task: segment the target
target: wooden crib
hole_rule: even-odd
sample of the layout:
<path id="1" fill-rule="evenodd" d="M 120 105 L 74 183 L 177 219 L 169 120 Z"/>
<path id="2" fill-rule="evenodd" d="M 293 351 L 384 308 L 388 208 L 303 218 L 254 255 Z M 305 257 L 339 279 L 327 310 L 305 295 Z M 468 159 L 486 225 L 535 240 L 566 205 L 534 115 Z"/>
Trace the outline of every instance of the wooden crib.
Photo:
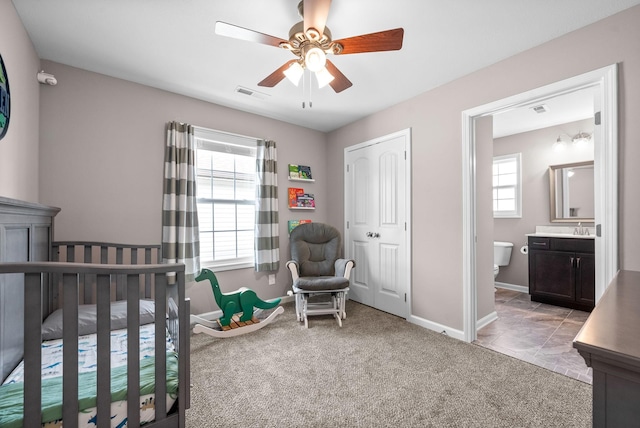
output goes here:
<path id="1" fill-rule="evenodd" d="M 125 421 L 127 426 L 185 427 L 185 412 L 189 405 L 189 301 L 185 297 L 184 264 L 161 264 L 160 245 L 127 245 L 93 242 L 51 242 L 51 221 L 58 210 L 49 207 L 0 198 L 0 365 L 3 381 L 10 379 L 21 366 L 23 380 L 7 384 L 0 396 L 0 426 L 52 426 L 77 427 L 82 417 L 99 427 L 115 426 Z M 43 380 L 42 370 L 45 347 L 55 349 L 61 345 L 62 365 L 61 376 Z M 81 348 L 90 337 L 96 363 L 85 373 L 80 371 L 84 355 Z M 123 343 L 122 368 L 112 362 L 115 339 Z M 59 388 L 64 406 L 45 407 L 54 388 Z M 18 405 L 2 405 L 3 398 L 21 392 L 23 409 Z M 47 329 L 59 329 L 59 338 L 43 342 L 44 335 L 56 334 Z M 115 405 L 124 412 L 119 423 L 113 416 Z M 113 383 L 123 385 L 124 391 L 114 392 Z M 86 322 L 86 313 L 94 316 L 93 321 Z M 83 397 L 88 388 L 95 396 Z M 60 319 L 65 328 L 55 324 Z M 132 389 L 128 385 L 142 385 Z M 141 358 L 125 358 L 135 355 Z"/>

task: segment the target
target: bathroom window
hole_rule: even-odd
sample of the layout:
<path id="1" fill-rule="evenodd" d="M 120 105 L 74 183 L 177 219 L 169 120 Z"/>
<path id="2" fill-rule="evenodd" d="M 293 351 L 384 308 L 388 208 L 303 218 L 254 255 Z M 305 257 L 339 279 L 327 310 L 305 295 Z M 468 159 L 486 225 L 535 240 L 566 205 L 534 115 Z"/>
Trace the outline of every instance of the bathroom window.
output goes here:
<path id="1" fill-rule="evenodd" d="M 521 164 L 521 153 L 498 156 L 493 158 L 493 204 L 494 218 L 521 218 L 522 208 Z"/>

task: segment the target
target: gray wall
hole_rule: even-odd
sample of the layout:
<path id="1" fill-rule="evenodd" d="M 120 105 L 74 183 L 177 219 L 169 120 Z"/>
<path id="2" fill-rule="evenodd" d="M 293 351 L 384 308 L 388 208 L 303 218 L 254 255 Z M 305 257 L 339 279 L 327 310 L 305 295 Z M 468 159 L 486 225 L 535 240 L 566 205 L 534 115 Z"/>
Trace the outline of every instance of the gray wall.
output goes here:
<path id="1" fill-rule="evenodd" d="M 229 132 L 277 141 L 280 221 L 280 253 L 281 267 L 276 276 L 276 285 L 269 286 L 266 273 L 254 273 L 253 268 L 222 272 L 217 275 L 224 292 L 244 286 L 253 288 L 264 298 L 284 296 L 291 282 L 290 276 L 284 265 L 289 256 L 287 219 L 309 218 L 313 221 L 324 221 L 334 202 L 335 194 L 326 192 L 326 141 L 323 133 L 182 96 L 126 81 L 43 60 L 43 68 L 56 76 L 58 83 L 56 87 L 43 86 L 41 92 L 40 191 L 42 203 L 60 206 L 62 210 L 56 219 L 55 239 L 98 240 L 132 243 L 159 243 L 161 239 L 162 180 L 166 122 L 174 120 Z M 316 195 L 316 211 L 291 211 L 287 209 L 288 163 L 311 165 L 316 182 L 305 185 L 306 190 Z M 187 287 L 194 314 L 217 309 L 208 284 L 199 283 Z"/>
<path id="2" fill-rule="evenodd" d="M 522 153 L 522 191 L 523 195 L 522 218 L 495 218 L 493 224 L 493 236 L 494 240 L 514 243 L 514 249 L 509 266 L 501 267 L 496 281 L 528 287 L 528 257 L 520 253 L 520 248 L 527 243 L 525 234 L 534 232 L 537 225 L 565 225 L 561 223 L 550 223 L 548 166 L 591 160 L 594 158 L 593 141 L 583 150 L 570 145 L 563 151 L 554 151 L 551 147 L 561 133 L 566 143 L 570 138 L 563 134 L 574 135 L 581 131 L 592 133 L 594 128 L 592 119 L 585 120 L 495 139 L 493 149 L 493 156 L 516 153 Z"/>
<path id="3" fill-rule="evenodd" d="M 640 213 L 637 185 L 640 180 L 640 145 L 635 143 L 640 130 L 640 36 L 640 7 L 636 7 L 419 95 L 414 98 L 325 135 L 321 133 L 42 60 L 42 67 L 58 77 L 58 87 L 40 87 L 40 159 L 35 156 L 37 149 L 37 96 L 33 82 L 25 78 L 24 98 L 19 96 L 24 123 L 9 131 L 16 133 L 0 141 L 0 159 L 1 173 L 0 194 L 30 200 L 39 196 L 39 202 L 63 207 L 56 225 L 57 239 L 99 239 L 158 242 L 160 238 L 161 163 L 165 121 L 178 120 L 240 134 L 271 138 L 279 142 L 279 164 L 295 163 L 311 165 L 318 180 L 313 185 L 319 207 L 307 217 L 343 228 L 343 148 L 407 128 L 412 128 L 413 158 L 413 207 L 412 314 L 461 331 L 463 318 L 462 279 L 462 172 L 461 111 L 615 63 L 619 63 L 620 185 L 620 264 L 623 269 L 640 270 L 640 229 L 634 226 Z M 0 47 L 7 62 L 7 52 L 15 52 L 9 66 L 24 64 L 10 75 L 37 72 L 37 62 L 10 2 L 2 2 L 0 8 Z M 229 290 L 246 284 L 267 297 L 284 294 L 291 279 L 283 269 L 278 273 L 276 287 L 267 286 L 267 277 L 246 269 L 220 274 L 222 285 Z M 204 289 L 191 287 L 195 311 L 216 309 Z M 281 233 L 289 217 L 285 198 L 281 196 Z M 282 246 L 281 259 L 287 259 L 286 239 Z M 280 183 L 286 183 L 285 169 L 280 170 Z M 39 179 L 39 189 L 30 183 Z"/>
<path id="4" fill-rule="evenodd" d="M 414 98 L 339 129 L 329 134 L 328 164 L 330 168 L 328 188 L 343 189 L 344 185 L 341 172 L 344 148 L 408 127 L 412 127 L 413 161 L 413 229 L 412 312 L 415 316 L 461 330 L 463 326 L 462 258 L 463 254 L 462 225 L 462 172 L 461 115 L 462 111 L 615 63 L 620 63 L 619 87 L 620 173 L 620 264 L 623 269 L 640 270 L 640 229 L 634 226 L 640 216 L 640 200 L 637 196 L 637 184 L 640 180 L 640 170 L 636 165 L 640 160 L 640 147 L 636 138 L 640 131 L 640 65 L 640 7 L 635 7 L 517 55 L 422 94 Z M 343 207 L 341 202 L 328 216 L 332 224 L 343 224 Z"/>
<path id="5" fill-rule="evenodd" d="M 11 99 L 11 116 L 7 133 L 0 143 L 0 196 L 2 196 L 34 202 L 38 202 L 39 191 L 38 186 L 39 100 L 39 84 L 35 78 L 40 66 L 40 61 L 30 39 L 15 10 L 12 1 L 0 1 L 0 51 L 8 74 Z"/>

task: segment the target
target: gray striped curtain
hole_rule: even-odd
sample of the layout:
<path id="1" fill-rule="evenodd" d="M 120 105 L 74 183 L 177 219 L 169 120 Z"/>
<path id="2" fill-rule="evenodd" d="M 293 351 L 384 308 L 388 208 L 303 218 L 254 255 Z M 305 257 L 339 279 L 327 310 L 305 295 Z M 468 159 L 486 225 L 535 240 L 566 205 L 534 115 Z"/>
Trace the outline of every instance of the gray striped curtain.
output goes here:
<path id="1" fill-rule="evenodd" d="M 257 144 L 256 167 L 256 210 L 255 233 L 255 271 L 277 271 L 279 267 L 279 225 L 277 183 L 277 166 L 276 143 L 272 141 L 258 140 Z"/>
<path id="2" fill-rule="evenodd" d="M 163 263 L 185 263 L 185 279 L 192 282 L 200 269 L 199 233 L 196 200 L 196 177 L 194 128 L 190 125 L 171 121 L 167 126 L 164 169 L 162 231 L 162 247 Z"/>

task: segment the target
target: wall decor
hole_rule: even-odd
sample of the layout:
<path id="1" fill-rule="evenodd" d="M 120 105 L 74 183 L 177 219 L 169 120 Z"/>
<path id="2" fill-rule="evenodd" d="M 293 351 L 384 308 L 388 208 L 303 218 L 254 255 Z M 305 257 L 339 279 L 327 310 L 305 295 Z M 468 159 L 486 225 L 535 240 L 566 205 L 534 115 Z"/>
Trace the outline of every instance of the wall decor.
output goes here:
<path id="1" fill-rule="evenodd" d="M 8 129 L 10 117 L 10 95 L 9 82 L 6 69 L 1 54 L 0 55 L 0 140 L 4 137 Z"/>

